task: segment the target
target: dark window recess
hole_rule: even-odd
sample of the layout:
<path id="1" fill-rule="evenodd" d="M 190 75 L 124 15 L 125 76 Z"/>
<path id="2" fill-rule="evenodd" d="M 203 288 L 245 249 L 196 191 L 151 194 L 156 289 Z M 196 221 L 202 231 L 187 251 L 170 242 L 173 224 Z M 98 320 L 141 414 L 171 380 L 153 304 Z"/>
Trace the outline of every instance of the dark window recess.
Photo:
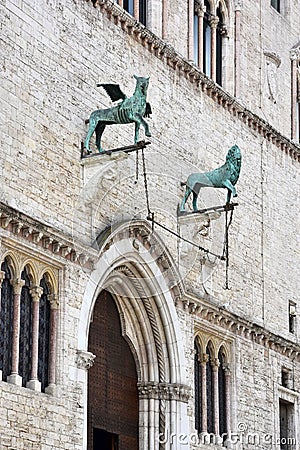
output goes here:
<path id="1" fill-rule="evenodd" d="M 203 70 L 205 74 L 209 77 L 211 76 L 211 36 L 210 15 L 210 8 L 209 3 L 205 0 L 206 11 L 204 15 L 203 24 Z"/>
<path id="2" fill-rule="evenodd" d="M 32 298 L 30 294 L 30 279 L 26 267 L 21 275 L 21 279 L 25 280 L 25 284 L 22 288 L 21 295 L 20 320 L 20 329 L 19 352 L 19 373 L 22 378 L 22 386 L 26 387 L 26 383 L 30 380 L 31 370 L 32 348 Z"/>
<path id="3" fill-rule="evenodd" d="M 219 405 L 219 425 L 220 435 L 224 434 L 227 432 L 226 421 L 226 388 L 225 365 L 225 359 L 224 355 L 220 349 L 218 356 L 218 357 L 220 364 L 218 370 L 218 383 Z"/>
<path id="4" fill-rule="evenodd" d="M 291 333 L 295 333 L 296 314 L 296 307 L 295 303 L 291 302 L 289 304 L 289 332 Z"/>
<path id="5" fill-rule="evenodd" d="M 139 20 L 142 24 L 146 26 L 147 16 L 147 4 L 146 0 L 139 0 Z"/>
<path id="6" fill-rule="evenodd" d="M 127 12 L 133 16 L 134 14 L 134 1 L 132 0 L 123 0 L 123 7 Z"/>
<path id="7" fill-rule="evenodd" d="M 7 381 L 7 377 L 11 372 L 12 337 L 13 308 L 13 288 L 11 284 L 11 280 L 12 276 L 7 260 L 5 259 L 1 266 L 1 270 L 5 273 L 4 278 L 1 289 L 0 322 L 0 370 L 2 370 L 2 377 L 3 381 Z"/>
<path id="8" fill-rule="evenodd" d="M 209 348 L 207 348 L 206 352 L 209 356 L 209 360 L 206 365 L 206 380 L 207 384 L 206 388 L 207 396 L 207 429 L 208 433 L 214 433 L 214 401 L 213 380 L 213 372 L 211 363 L 211 359 L 212 357 Z"/>
<path id="9" fill-rule="evenodd" d="M 196 343 L 195 344 L 195 349 L 194 372 L 195 394 L 195 427 L 198 432 L 201 432 L 202 430 L 201 426 L 202 422 L 202 406 L 201 408 L 202 400 L 202 388 L 201 369 L 201 365 L 199 362 L 199 350 Z"/>
<path id="10" fill-rule="evenodd" d="M 223 45 L 223 18 L 219 7 L 217 10 L 217 16 L 219 20 L 217 27 L 216 40 L 216 81 L 221 87 L 222 83 L 222 73 Z"/>
<path id="11" fill-rule="evenodd" d="M 280 399 L 279 401 L 280 427 L 280 450 L 292 450 L 292 448 L 295 448 L 293 444 L 295 440 L 294 423 L 294 418 L 293 414 L 294 406 L 293 404 Z"/>
<path id="12" fill-rule="evenodd" d="M 39 302 L 39 329 L 38 352 L 38 378 L 41 383 L 42 392 L 44 392 L 49 383 L 48 382 L 49 358 L 50 332 L 50 314 L 49 289 L 44 276 L 39 285 L 44 289 Z"/>
<path id="13" fill-rule="evenodd" d="M 280 12 L 280 0 L 271 0 L 271 6 L 279 12 Z"/>

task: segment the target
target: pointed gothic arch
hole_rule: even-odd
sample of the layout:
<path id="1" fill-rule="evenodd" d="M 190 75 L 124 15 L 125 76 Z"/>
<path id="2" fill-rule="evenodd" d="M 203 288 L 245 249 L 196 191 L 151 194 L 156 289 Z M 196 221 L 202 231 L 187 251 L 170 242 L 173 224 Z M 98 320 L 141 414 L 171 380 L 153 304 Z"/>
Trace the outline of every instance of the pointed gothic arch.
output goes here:
<path id="1" fill-rule="evenodd" d="M 79 350 L 87 351 L 90 320 L 94 306 L 100 292 L 106 289 L 113 297 L 119 312 L 122 334 L 129 344 L 136 363 L 138 380 L 139 408 L 140 448 L 151 449 L 160 432 L 163 439 L 166 431 L 176 433 L 187 431 L 187 402 L 189 395 L 189 388 L 184 384 L 185 376 L 185 360 L 180 329 L 174 302 L 183 292 L 180 279 L 167 249 L 159 238 L 143 220 L 119 225 L 112 230 L 108 230 L 98 238 L 99 250 L 99 259 L 86 290 L 82 306 L 78 342 Z M 171 442 L 166 442 L 163 446 L 167 450 Z"/>

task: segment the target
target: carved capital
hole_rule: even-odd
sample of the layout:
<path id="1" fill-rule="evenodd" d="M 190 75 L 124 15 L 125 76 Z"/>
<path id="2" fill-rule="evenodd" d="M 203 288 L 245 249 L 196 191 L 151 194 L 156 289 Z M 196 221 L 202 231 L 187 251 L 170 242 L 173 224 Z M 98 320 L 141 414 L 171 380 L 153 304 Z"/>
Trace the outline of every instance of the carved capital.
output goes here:
<path id="1" fill-rule="evenodd" d="M 5 272 L 4 271 L 0 271 L 0 289 L 1 287 L 3 282 L 5 278 Z"/>
<path id="2" fill-rule="evenodd" d="M 220 362 L 218 358 L 213 358 L 211 361 L 212 370 L 214 371 L 218 370 L 219 366 L 220 366 Z"/>
<path id="3" fill-rule="evenodd" d="M 215 29 L 217 26 L 219 22 L 219 18 L 217 16 L 213 16 L 211 17 L 209 22 L 212 29 Z"/>
<path id="4" fill-rule="evenodd" d="M 209 360 L 209 355 L 204 353 L 204 354 L 199 355 L 198 361 L 200 361 L 198 362 L 205 366 Z"/>
<path id="5" fill-rule="evenodd" d="M 12 281 L 12 285 L 14 290 L 14 295 L 20 295 L 21 293 L 22 288 L 25 284 L 25 280 L 20 279 L 22 278 L 17 278 Z"/>
<path id="6" fill-rule="evenodd" d="M 235 6 L 234 4 L 235 8 L 235 11 L 241 11 L 243 4 L 243 0 L 235 0 Z"/>
<path id="7" fill-rule="evenodd" d="M 300 46 L 299 46 L 297 47 L 296 47 L 290 50 L 290 59 L 293 61 L 300 61 Z"/>
<path id="8" fill-rule="evenodd" d="M 57 309 L 59 308 L 59 304 L 58 295 L 56 294 L 50 294 L 48 297 L 50 304 L 51 309 Z"/>
<path id="9" fill-rule="evenodd" d="M 190 397 L 190 388 L 186 385 L 171 383 L 146 382 L 145 382 L 143 383 L 138 383 L 138 389 L 140 398 L 154 399 L 167 400 L 175 400 L 187 403 Z"/>
<path id="10" fill-rule="evenodd" d="M 205 11 L 206 13 L 206 8 L 205 6 L 200 4 L 196 4 L 195 7 L 195 12 L 198 16 L 199 17 L 204 17 Z"/>
<path id="11" fill-rule="evenodd" d="M 97 357 L 93 353 L 82 350 L 77 350 L 76 363 L 76 364 L 79 369 L 83 369 L 87 370 L 91 368 L 93 366 L 94 360 Z"/>
<path id="12" fill-rule="evenodd" d="M 33 302 L 39 302 L 40 299 L 43 293 L 43 288 L 39 286 L 34 286 L 34 287 L 30 289 L 30 293 L 32 297 Z"/>

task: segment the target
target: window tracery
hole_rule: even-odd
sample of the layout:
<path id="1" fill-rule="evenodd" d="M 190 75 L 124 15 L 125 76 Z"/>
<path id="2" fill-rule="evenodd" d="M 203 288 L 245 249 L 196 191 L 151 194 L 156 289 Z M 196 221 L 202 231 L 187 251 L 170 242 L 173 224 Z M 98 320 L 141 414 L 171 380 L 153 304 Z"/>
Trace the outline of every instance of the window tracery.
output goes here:
<path id="1" fill-rule="evenodd" d="M 49 271 L 46 264 L 35 260 L 30 260 L 27 255 L 8 250 L 2 257 L 1 262 L 0 280 L 1 286 L 0 335 L 0 371 L 2 371 L 2 380 L 7 382 L 39 391 L 52 393 L 55 383 L 56 361 L 56 344 L 58 304 L 57 297 L 57 281 L 58 274 L 49 265 Z"/>

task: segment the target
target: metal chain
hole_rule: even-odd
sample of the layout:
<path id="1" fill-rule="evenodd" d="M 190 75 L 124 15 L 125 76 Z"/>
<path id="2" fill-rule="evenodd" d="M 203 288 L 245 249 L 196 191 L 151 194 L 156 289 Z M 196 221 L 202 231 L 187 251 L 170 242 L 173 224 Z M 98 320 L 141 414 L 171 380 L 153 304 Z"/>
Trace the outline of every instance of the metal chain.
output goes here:
<path id="1" fill-rule="evenodd" d="M 143 170 L 144 182 L 146 199 L 147 211 L 149 217 L 152 214 L 150 209 L 149 196 L 147 180 L 146 165 L 145 163 L 144 148 L 141 149 L 142 155 Z"/>

